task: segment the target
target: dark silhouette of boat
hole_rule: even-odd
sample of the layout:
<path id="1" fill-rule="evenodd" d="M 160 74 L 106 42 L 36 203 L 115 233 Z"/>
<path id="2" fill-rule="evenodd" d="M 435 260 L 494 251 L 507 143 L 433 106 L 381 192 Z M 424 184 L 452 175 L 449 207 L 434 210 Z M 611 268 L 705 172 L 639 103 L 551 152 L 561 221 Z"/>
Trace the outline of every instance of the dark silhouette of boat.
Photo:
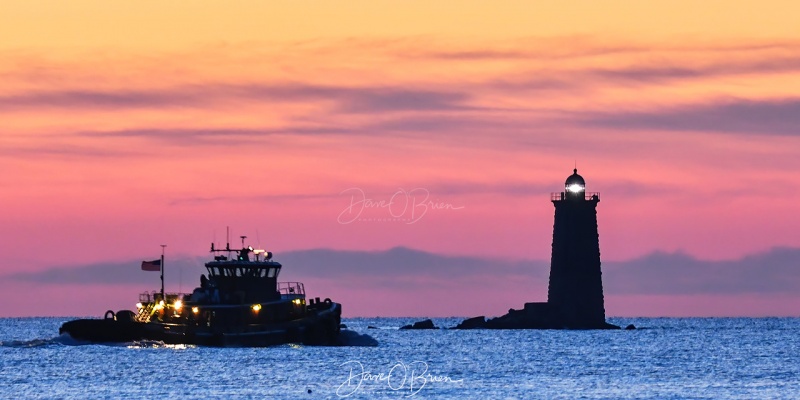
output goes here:
<path id="1" fill-rule="evenodd" d="M 311 345 L 336 345 L 340 334 L 341 305 L 328 299 L 306 298 L 304 286 L 301 282 L 277 282 L 282 265 L 272 259 L 272 253 L 243 246 L 245 237 L 242 237 L 242 250 L 231 250 L 229 244 L 223 249 L 210 248 L 215 259 L 205 264 L 209 276 L 202 275 L 200 286 L 190 294 L 164 293 L 162 269 L 162 292 L 141 293 L 136 312 L 124 310 L 115 313 L 109 309 L 103 319 L 82 319 L 65 322 L 60 329 L 61 334 L 67 333 L 75 339 L 98 343 L 107 342 L 128 342 L 142 340 L 160 341 L 169 344 L 187 344 L 207 346 L 251 346 L 256 347 L 292 343 Z"/>

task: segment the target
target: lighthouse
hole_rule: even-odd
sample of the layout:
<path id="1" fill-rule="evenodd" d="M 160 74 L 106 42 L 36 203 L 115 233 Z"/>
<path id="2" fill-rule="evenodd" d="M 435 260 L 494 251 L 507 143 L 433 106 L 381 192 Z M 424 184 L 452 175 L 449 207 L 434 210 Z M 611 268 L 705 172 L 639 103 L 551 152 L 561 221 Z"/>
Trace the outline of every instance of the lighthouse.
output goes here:
<path id="1" fill-rule="evenodd" d="M 564 327 L 576 329 L 593 329 L 606 327 L 601 271 L 597 217 L 596 209 L 599 202 L 599 193 L 587 193 L 585 180 L 574 169 L 573 174 L 566 179 L 564 192 L 551 193 L 551 199 L 555 209 L 551 262 L 548 292 L 548 304 L 550 311 Z"/>
<path id="2" fill-rule="evenodd" d="M 574 169 L 573 174 L 566 178 L 564 192 L 551 193 L 551 200 L 555 208 L 551 262 L 547 302 L 527 302 L 522 310 L 510 309 L 508 313 L 499 317 L 486 320 L 484 316 L 470 318 L 461 322 L 455 329 L 617 329 L 621 327 L 605 322 L 604 298 L 602 284 L 598 229 L 596 208 L 600 200 L 597 192 L 587 193 L 585 180 Z"/>

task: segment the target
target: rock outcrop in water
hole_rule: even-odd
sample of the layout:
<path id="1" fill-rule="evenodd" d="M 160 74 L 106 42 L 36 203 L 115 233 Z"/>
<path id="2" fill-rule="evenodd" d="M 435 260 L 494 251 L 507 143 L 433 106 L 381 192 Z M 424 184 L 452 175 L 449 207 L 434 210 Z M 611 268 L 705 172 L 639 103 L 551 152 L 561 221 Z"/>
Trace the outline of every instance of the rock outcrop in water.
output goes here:
<path id="1" fill-rule="evenodd" d="M 342 329 L 339 335 L 337 345 L 341 346 L 362 347 L 373 347 L 378 346 L 378 341 L 374 338 L 369 335 L 365 334 L 360 334 L 357 332 L 347 329 Z"/>
<path id="2" fill-rule="evenodd" d="M 480 317 L 475 317 L 467 319 L 463 321 L 454 328 L 456 329 L 479 329 L 486 328 L 486 320 L 484 316 L 478 316 Z"/>
<path id="3" fill-rule="evenodd" d="M 487 320 L 483 317 L 476 317 L 465 320 L 455 328 L 461 329 L 619 329 L 619 327 L 605 322 L 604 300 L 602 284 L 596 207 L 599 202 L 599 193 L 585 193 L 585 180 L 575 170 L 573 174 L 566 179 L 564 192 L 551 194 L 551 200 L 555 208 L 550 276 L 547 302 L 526 303 L 521 310 L 510 309 L 508 313 L 500 317 Z"/>
<path id="4" fill-rule="evenodd" d="M 413 325 L 406 325 L 400 328 L 400 329 L 405 330 L 412 329 L 416 330 L 425 329 L 437 329 L 432 320 L 428 319 L 424 320 L 413 323 Z"/>
<path id="5" fill-rule="evenodd" d="M 541 303 L 526 303 L 523 309 L 519 310 L 515 309 L 510 309 L 507 314 L 496 318 L 487 319 L 483 316 L 466 319 L 456 326 L 454 329 L 619 329 L 621 327 L 604 322 L 598 325 L 570 325 L 556 312 L 554 312 L 549 303 L 539 302 Z"/>

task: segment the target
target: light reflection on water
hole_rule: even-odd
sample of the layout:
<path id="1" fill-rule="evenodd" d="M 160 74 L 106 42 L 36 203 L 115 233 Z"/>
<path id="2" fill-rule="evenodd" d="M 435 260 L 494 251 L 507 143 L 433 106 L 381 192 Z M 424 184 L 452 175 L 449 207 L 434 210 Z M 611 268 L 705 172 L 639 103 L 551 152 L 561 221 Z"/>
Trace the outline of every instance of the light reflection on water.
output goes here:
<path id="1" fill-rule="evenodd" d="M 149 348 L 166 348 L 176 350 L 184 350 L 198 347 L 196 345 L 176 344 L 166 344 L 162 342 L 152 341 L 136 341 L 138 342 L 127 343 L 126 347 L 130 349 Z"/>

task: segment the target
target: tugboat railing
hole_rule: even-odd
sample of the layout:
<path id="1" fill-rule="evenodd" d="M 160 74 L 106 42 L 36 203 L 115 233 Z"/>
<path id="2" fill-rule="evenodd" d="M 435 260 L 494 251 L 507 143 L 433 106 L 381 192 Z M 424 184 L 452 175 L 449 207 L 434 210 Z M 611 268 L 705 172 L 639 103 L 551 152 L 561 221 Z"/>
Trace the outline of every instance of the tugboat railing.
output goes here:
<path id="1" fill-rule="evenodd" d="M 292 296 L 304 297 L 305 295 L 304 287 L 303 283 L 299 282 L 278 282 L 278 291 L 281 295 Z"/>
<path id="2" fill-rule="evenodd" d="M 142 306 L 144 307 L 141 308 L 135 318 L 136 321 L 145 323 L 149 322 L 151 318 L 155 311 L 155 303 L 150 303 Z"/>
<path id="3" fill-rule="evenodd" d="M 153 291 L 151 292 L 145 292 L 139 294 L 139 302 L 143 304 L 154 303 L 162 300 L 160 291 Z M 172 303 L 176 300 L 180 299 L 182 300 L 186 297 L 192 296 L 190 293 L 164 293 L 168 303 Z"/>

